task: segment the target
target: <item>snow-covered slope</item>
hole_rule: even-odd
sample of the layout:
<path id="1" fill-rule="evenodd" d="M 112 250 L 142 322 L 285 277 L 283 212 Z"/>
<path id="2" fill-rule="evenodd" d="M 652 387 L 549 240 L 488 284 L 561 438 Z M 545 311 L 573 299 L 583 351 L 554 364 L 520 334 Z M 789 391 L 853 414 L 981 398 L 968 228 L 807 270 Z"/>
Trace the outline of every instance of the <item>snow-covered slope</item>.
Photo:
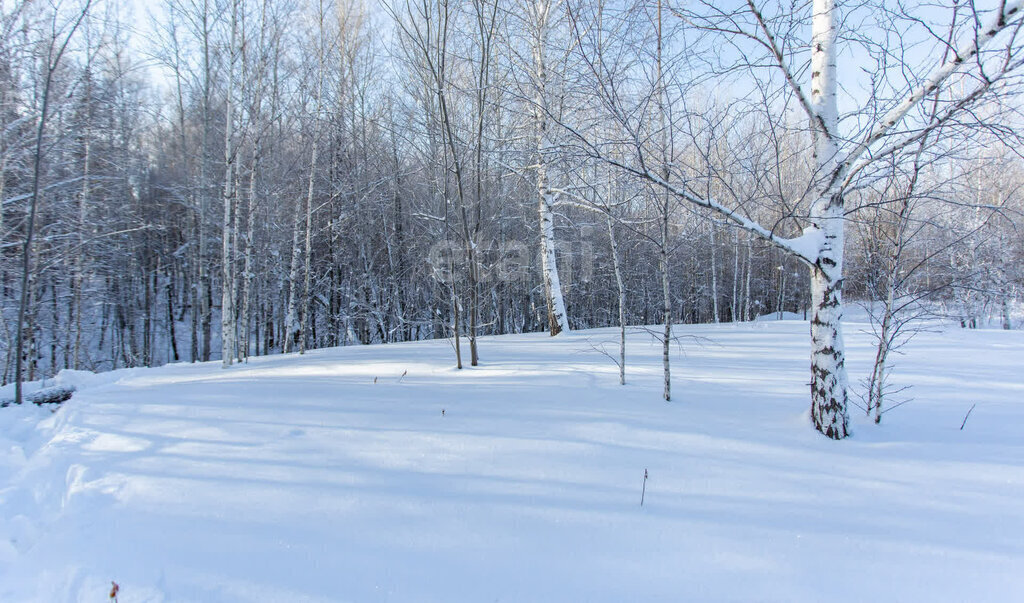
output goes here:
<path id="1" fill-rule="evenodd" d="M 2 601 L 106 601 L 112 579 L 120 584 L 121 601 L 1006 601 L 1024 593 L 1024 375 L 1024 333 L 952 330 L 919 335 L 899 360 L 896 380 L 913 386 L 914 401 L 892 411 L 879 428 L 854 415 L 854 438 L 837 444 L 814 433 L 807 420 L 808 339 L 806 322 L 785 321 L 683 328 L 673 357 L 674 401 L 660 401 L 660 346 L 639 329 L 630 337 L 628 386 L 618 386 L 616 368 L 596 347 L 615 351 L 615 330 L 579 332 L 552 339 L 541 334 L 481 339 L 482 367 L 455 371 L 448 341 L 347 348 L 264 358 L 225 371 L 216 363 L 63 378 L 80 386 L 67 406 L 33 427 L 44 409 L 0 409 L 0 595 Z M 866 374 L 870 353 L 866 336 L 847 324 L 851 381 Z M 649 473 L 643 507 L 639 506 L 645 468 Z M 972 404 L 978 404 L 962 431 L 960 425 Z"/>

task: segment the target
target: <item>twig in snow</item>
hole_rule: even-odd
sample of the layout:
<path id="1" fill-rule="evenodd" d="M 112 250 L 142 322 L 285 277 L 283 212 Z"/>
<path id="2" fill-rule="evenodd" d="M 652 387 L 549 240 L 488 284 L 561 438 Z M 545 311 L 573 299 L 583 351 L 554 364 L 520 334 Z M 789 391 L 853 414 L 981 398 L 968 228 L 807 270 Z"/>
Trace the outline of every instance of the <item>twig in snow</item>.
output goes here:
<path id="1" fill-rule="evenodd" d="M 965 416 L 960 429 L 961 431 L 963 430 L 968 418 L 975 407 L 977 403 L 971 405 L 973 406 L 971 407 Z"/>
<path id="2" fill-rule="evenodd" d="M 588 339 L 587 342 L 591 349 L 592 350 L 605 356 L 611 360 L 616 366 L 621 368 L 620 360 L 605 349 L 605 341 L 598 344 L 593 343 L 591 339 Z"/>
<path id="3" fill-rule="evenodd" d="M 645 495 L 646 486 L 646 482 L 648 478 L 648 471 L 645 467 L 644 477 L 643 480 L 642 493 L 640 505 L 643 506 Z"/>
<path id="4" fill-rule="evenodd" d="M 404 379 L 408 372 L 407 368 L 398 379 L 397 383 L 401 383 L 403 379 Z"/>

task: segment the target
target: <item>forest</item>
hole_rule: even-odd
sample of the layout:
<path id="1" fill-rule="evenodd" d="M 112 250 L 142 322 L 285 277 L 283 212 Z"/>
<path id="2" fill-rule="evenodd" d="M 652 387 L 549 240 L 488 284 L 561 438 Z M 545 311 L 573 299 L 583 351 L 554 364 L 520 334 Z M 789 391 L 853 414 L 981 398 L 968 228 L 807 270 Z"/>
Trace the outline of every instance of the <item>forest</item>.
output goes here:
<path id="1" fill-rule="evenodd" d="M 837 439 L 847 436 L 847 383 L 840 326 L 843 304 L 870 304 L 875 323 L 878 361 L 864 403 L 880 417 L 888 356 L 922 316 L 953 318 L 964 328 L 1020 326 L 1024 165 L 1021 155 L 1022 3 L 768 2 L 682 2 L 655 0 L 159 0 L 134 5 L 105 0 L 1 0 L 0 16 L 0 384 L 45 379 L 64 369 L 97 371 L 219 359 L 226 366 L 257 356 L 336 346 L 450 338 L 454 365 L 487 363 L 485 335 L 647 324 L 664 346 L 664 398 L 671 399 L 669 359 L 674 324 L 749 321 L 760 315 L 794 313 L 811 321 L 811 414 L 818 431 Z"/>

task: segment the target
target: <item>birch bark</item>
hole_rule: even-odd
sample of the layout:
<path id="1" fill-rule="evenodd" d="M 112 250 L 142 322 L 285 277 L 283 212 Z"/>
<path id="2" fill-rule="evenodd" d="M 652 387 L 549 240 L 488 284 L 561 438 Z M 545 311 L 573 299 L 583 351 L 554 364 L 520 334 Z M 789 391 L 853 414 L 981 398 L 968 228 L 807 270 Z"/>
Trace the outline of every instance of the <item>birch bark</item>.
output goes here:
<path id="1" fill-rule="evenodd" d="M 552 6 L 550 0 L 538 0 L 530 5 L 533 29 L 532 43 L 534 92 L 534 119 L 537 161 L 536 167 L 541 264 L 550 335 L 554 336 L 570 330 L 557 264 L 554 224 L 554 196 L 549 187 L 549 162 L 550 150 L 548 114 L 548 79 L 546 53 Z"/>

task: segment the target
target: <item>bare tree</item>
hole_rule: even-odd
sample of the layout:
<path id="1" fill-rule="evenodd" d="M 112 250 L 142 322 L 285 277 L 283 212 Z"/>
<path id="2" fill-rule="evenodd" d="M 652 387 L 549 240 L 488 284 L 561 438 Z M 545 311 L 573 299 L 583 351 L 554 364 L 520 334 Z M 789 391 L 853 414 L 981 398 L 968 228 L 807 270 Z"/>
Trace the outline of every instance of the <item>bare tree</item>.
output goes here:
<path id="1" fill-rule="evenodd" d="M 15 372 L 15 381 L 16 385 L 15 402 L 21 405 L 23 398 L 24 334 L 26 315 L 29 303 L 30 280 L 33 273 L 32 255 L 36 216 L 39 207 L 40 181 L 43 158 L 45 151 L 43 142 L 51 96 L 50 96 L 54 75 L 60 67 L 61 61 L 75 33 L 89 12 L 92 0 L 85 0 L 85 4 L 68 19 L 62 13 L 59 6 L 54 8 L 49 20 L 49 32 L 44 44 L 44 79 L 40 96 L 40 109 L 36 129 L 36 137 L 33 166 L 32 188 L 25 237 L 22 247 L 22 255 L 21 298 L 18 312 L 15 348 L 16 365 Z"/>
<path id="2" fill-rule="evenodd" d="M 547 115 L 552 111 L 551 102 L 552 93 L 549 77 L 549 49 L 551 32 L 555 20 L 561 12 L 558 1 L 541 0 L 525 4 L 526 26 L 529 34 L 532 63 L 529 77 L 533 90 L 533 116 L 536 140 L 536 180 L 537 186 L 541 266 L 545 300 L 547 309 L 549 331 L 552 336 L 570 330 L 557 262 L 556 253 L 554 202 L 555 195 L 550 184 L 552 159 L 555 149 L 551 140 L 553 127 Z"/>
<path id="3" fill-rule="evenodd" d="M 235 357 L 237 344 L 235 340 L 237 321 L 235 302 L 237 295 L 237 284 L 234 267 L 235 259 L 233 251 L 237 234 L 233 226 L 236 220 L 237 208 L 235 186 L 235 171 L 236 149 L 234 142 L 234 119 L 235 77 L 238 40 L 239 4 L 238 0 L 231 0 L 229 27 L 228 72 L 225 107 L 224 158 L 222 245 L 221 263 L 222 269 L 221 320 L 221 353 L 222 365 L 225 369 L 231 366 Z"/>
<path id="4" fill-rule="evenodd" d="M 632 161 L 622 161 L 608 154 L 598 142 L 580 133 L 578 140 L 594 156 L 655 185 L 681 201 L 707 209 L 798 258 L 811 269 L 811 418 L 816 429 L 833 440 L 848 436 L 847 381 L 841 322 L 845 210 L 844 197 L 868 168 L 877 167 L 879 160 L 923 139 L 928 133 L 976 103 L 1021 66 L 1021 45 L 1017 36 L 1021 23 L 1021 3 L 1002 3 L 993 11 L 963 16 L 959 6 L 950 17 L 949 35 L 940 43 L 955 49 L 952 56 L 936 65 L 924 78 L 893 86 L 888 62 L 878 65 L 878 81 L 894 88 L 892 99 L 883 98 L 878 87 L 861 104 L 877 110 L 873 114 L 861 113 L 869 124 L 850 134 L 842 131 L 837 103 L 840 12 L 832 0 L 814 0 L 809 17 L 810 93 L 798 83 L 802 68 L 795 53 L 794 23 L 802 20 L 787 7 L 778 7 L 774 18 L 751 0 L 744 9 L 733 11 L 705 5 L 692 10 L 674 9 L 687 23 L 743 49 L 763 54 L 739 58 L 736 67 L 753 71 L 767 62 L 783 83 L 784 90 L 806 116 L 813 139 L 813 157 L 805 196 L 810 203 L 802 236 L 787 238 L 716 199 L 706 197 L 686 184 L 666 177 L 656 148 L 648 143 L 636 121 L 624 109 L 622 92 L 607 80 L 610 74 L 600 52 L 601 40 L 582 45 L 611 117 L 621 126 L 633 150 Z M 934 120 L 922 122 L 910 113 L 923 102 L 956 81 L 965 91 L 943 107 Z"/>
<path id="5" fill-rule="evenodd" d="M 451 44 L 460 11 L 447 0 L 425 1 L 418 3 L 408 2 L 402 7 L 389 7 L 392 17 L 410 46 L 410 53 L 425 75 L 432 94 L 428 101 L 433 110 L 445 168 L 442 182 L 446 233 L 451 206 L 457 222 L 456 232 L 461 240 L 469 305 L 467 313 L 471 365 L 478 365 L 477 335 L 480 306 L 479 291 L 481 272 L 479 245 L 484 197 L 482 165 L 485 127 L 488 110 L 494 43 L 497 31 L 497 4 L 481 1 L 472 4 L 467 21 L 473 32 L 469 37 L 475 47 L 476 58 L 458 61 Z M 453 271 L 449 271 L 452 285 L 452 301 L 457 364 L 461 369 L 460 334 L 461 296 L 457 295 Z M 456 75 L 466 67 L 471 85 L 470 109 L 462 111 L 457 99 Z M 457 132 L 461 120 L 472 124 L 468 132 Z"/>

